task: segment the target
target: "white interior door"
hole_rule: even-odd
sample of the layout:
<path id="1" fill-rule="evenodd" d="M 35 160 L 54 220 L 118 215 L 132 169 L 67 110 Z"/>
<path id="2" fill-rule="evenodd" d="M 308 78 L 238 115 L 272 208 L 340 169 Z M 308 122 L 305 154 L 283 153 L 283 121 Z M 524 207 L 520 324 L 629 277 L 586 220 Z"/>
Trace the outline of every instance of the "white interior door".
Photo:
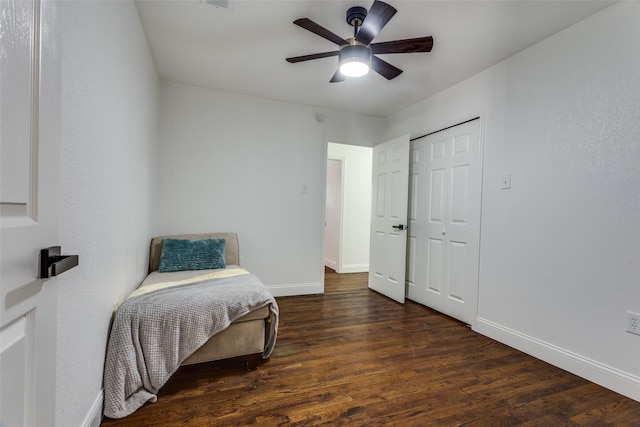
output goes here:
<path id="1" fill-rule="evenodd" d="M 55 38 L 55 5 L 53 1 L 1 0 L 0 5 L 0 109 L 0 310 L 0 426 L 47 426 L 55 424 L 56 322 L 56 295 L 55 280 L 38 280 L 38 257 L 40 249 L 57 245 L 58 168 L 60 125 L 60 63 Z"/>
<path id="2" fill-rule="evenodd" d="M 404 303 L 405 297 L 405 285 L 408 189 L 409 163 L 409 155 L 410 143 L 408 134 L 374 147 L 373 152 L 372 179 L 372 210 L 370 250 L 369 288 L 381 293 L 399 302 Z"/>
<path id="3" fill-rule="evenodd" d="M 408 297 L 462 321 L 471 324 L 475 315 L 475 304 L 477 293 L 480 217 L 481 184 L 480 161 L 480 120 L 474 120 L 433 134 L 414 142 L 412 168 L 411 235 Z"/>

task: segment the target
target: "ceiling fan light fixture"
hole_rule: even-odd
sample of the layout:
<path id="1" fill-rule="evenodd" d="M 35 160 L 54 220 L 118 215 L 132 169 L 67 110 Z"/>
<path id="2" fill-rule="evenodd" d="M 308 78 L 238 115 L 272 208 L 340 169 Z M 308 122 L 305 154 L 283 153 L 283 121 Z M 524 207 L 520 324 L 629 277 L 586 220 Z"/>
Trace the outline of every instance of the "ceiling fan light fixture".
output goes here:
<path id="1" fill-rule="evenodd" d="M 292 23 L 315 34 L 339 46 L 338 50 L 285 58 L 287 62 L 294 63 L 323 58 L 338 56 L 338 68 L 330 79 L 330 83 L 336 83 L 345 81 L 346 77 L 358 77 L 367 74 L 370 68 L 377 73 L 388 80 L 398 77 L 403 71 L 377 56 L 383 54 L 396 54 L 430 52 L 433 46 L 433 37 L 429 36 L 375 43 L 372 42 L 395 14 L 397 10 L 392 6 L 380 0 L 375 0 L 368 11 L 362 7 L 350 7 L 347 11 L 347 23 L 353 27 L 353 38 L 343 38 L 308 18 L 297 19 Z"/>
<path id="2" fill-rule="evenodd" d="M 370 69 L 372 52 L 368 47 L 361 45 L 349 45 L 342 48 L 339 53 L 339 69 L 341 74 L 347 77 L 360 77 L 366 75 Z"/>

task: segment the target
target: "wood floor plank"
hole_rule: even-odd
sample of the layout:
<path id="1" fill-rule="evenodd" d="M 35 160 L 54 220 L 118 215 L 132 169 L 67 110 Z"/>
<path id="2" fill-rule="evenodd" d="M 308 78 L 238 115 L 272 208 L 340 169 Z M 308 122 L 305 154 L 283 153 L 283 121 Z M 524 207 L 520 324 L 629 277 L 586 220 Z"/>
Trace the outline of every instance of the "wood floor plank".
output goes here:
<path id="1" fill-rule="evenodd" d="M 243 358 L 182 367 L 159 392 L 157 403 L 147 405 L 122 420 L 103 419 L 102 426 L 278 426 L 282 425 L 389 426 L 640 426 L 640 403 L 624 397 L 476 333 L 457 321 L 411 301 L 402 306 L 367 288 L 367 274 L 337 274 L 327 270 L 324 294 L 278 298 L 281 316 L 278 340 L 271 359 L 254 371 L 246 371 Z"/>

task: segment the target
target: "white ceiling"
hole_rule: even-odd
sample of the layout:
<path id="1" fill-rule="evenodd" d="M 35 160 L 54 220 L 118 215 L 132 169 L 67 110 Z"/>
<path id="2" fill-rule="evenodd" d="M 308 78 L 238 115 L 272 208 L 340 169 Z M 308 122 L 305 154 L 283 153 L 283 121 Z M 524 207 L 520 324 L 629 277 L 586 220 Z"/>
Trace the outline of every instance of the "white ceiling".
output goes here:
<path id="1" fill-rule="evenodd" d="M 387 0 L 399 11 L 373 41 L 378 42 L 432 35 L 435 41 L 432 53 L 394 54 L 379 56 L 404 71 L 399 77 L 389 81 L 372 71 L 366 77 L 349 79 L 341 83 L 328 83 L 337 67 L 337 56 L 293 64 L 284 61 L 286 57 L 336 50 L 336 45 L 291 23 L 296 19 L 306 17 L 345 38 L 353 36 L 353 29 L 346 23 L 345 14 L 349 7 L 359 5 L 368 9 L 374 0 L 229 0 L 229 9 L 216 8 L 196 0 L 138 0 L 137 4 L 140 16 L 160 78 L 164 80 L 239 93 L 270 99 L 381 117 L 385 117 L 434 94 L 481 71 L 612 4 L 612 1 L 573 0 L 569 1 L 541 0 L 530 1 L 516 0 L 484 1 Z"/>

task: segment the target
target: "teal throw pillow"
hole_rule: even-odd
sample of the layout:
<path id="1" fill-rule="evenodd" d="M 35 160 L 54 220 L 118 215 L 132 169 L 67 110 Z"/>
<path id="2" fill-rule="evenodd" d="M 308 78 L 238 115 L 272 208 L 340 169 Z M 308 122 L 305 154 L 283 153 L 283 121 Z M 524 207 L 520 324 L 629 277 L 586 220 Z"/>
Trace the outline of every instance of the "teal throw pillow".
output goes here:
<path id="1" fill-rule="evenodd" d="M 225 239 L 221 238 L 215 238 L 192 240 L 167 238 L 162 240 L 162 247 L 159 267 L 158 272 L 167 272 L 224 268 L 226 267 L 225 256 Z"/>

